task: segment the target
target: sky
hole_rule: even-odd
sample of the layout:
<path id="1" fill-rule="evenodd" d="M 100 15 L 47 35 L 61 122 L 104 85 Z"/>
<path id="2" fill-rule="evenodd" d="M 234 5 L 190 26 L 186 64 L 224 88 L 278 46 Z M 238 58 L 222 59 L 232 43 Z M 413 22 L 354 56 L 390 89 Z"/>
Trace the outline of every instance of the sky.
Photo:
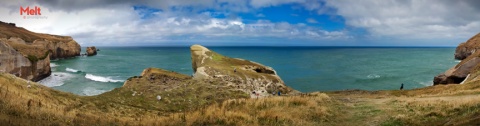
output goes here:
<path id="1" fill-rule="evenodd" d="M 193 44 L 200 44 L 210 46 L 456 46 L 460 43 L 466 41 L 480 31 L 480 1 L 476 0 L 173 0 L 169 1 L 164 0 L 47 0 L 0 0 L 0 21 L 16 23 L 20 27 L 36 32 L 72 36 L 81 46 L 187 46 Z M 20 15 L 20 7 L 34 9 L 36 5 L 40 9 L 41 15 Z"/>

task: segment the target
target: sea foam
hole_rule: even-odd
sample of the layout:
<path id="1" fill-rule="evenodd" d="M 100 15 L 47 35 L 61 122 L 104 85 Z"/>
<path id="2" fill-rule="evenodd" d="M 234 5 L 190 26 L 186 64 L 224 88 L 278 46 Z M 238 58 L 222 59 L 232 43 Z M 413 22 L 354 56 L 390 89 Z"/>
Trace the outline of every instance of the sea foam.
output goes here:
<path id="1" fill-rule="evenodd" d="M 63 85 L 65 80 L 67 80 L 74 77 L 74 76 L 68 73 L 58 72 L 54 72 L 48 77 L 43 79 L 38 82 L 39 83 L 45 86 L 50 87 L 54 87 Z"/>
<path id="2" fill-rule="evenodd" d="M 76 73 L 80 71 L 75 69 L 70 68 L 66 68 L 66 71 Z"/>
<path id="3" fill-rule="evenodd" d="M 58 66 L 58 65 L 54 63 L 50 63 L 50 67 L 53 68 Z"/>
<path id="4" fill-rule="evenodd" d="M 107 92 L 107 90 L 102 90 L 91 87 L 88 87 L 86 88 L 81 92 L 85 95 L 88 96 L 98 95 L 101 94 L 105 92 Z"/>
<path id="5" fill-rule="evenodd" d="M 90 74 L 86 74 L 85 77 L 86 78 L 94 81 L 103 82 L 123 82 L 123 80 L 119 80 L 111 79 L 111 77 L 106 77 L 98 76 Z"/>
<path id="6" fill-rule="evenodd" d="M 369 74 L 367 77 L 367 78 L 372 79 L 380 78 L 382 76 L 375 74 Z"/>
<path id="7" fill-rule="evenodd" d="M 431 81 L 423 81 L 425 82 L 420 82 L 418 83 L 424 86 L 432 86 L 433 84 L 433 82 Z"/>

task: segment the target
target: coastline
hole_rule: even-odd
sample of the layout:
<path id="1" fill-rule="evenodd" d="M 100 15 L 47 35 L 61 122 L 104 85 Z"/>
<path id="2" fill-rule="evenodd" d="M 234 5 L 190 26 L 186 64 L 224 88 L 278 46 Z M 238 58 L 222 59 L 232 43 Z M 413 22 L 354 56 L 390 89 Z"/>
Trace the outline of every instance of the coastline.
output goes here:
<path id="1" fill-rule="evenodd" d="M 378 90 L 374 91 L 354 90 L 302 93 L 286 85 L 274 68 L 260 64 L 256 59 L 252 61 L 236 58 L 230 58 L 228 54 L 218 53 L 199 45 L 190 46 L 191 66 L 195 74 L 191 76 L 157 68 L 146 68 L 139 75 L 128 78 L 121 87 L 93 96 L 82 96 L 56 90 L 37 83 L 28 81 L 8 73 L 0 73 L 0 101 L 0 117 L 0 124 L 13 125 L 49 125 L 53 124 L 64 125 L 80 124 L 91 125 L 194 125 L 202 124 L 207 125 L 311 125 L 323 124 L 328 125 L 346 125 L 350 124 L 371 125 L 390 125 L 461 124 L 465 125 L 478 124 L 475 118 L 480 110 L 478 106 L 480 100 L 472 99 L 480 92 L 479 83 L 473 79 L 466 80 L 466 84 L 456 85 L 439 85 L 413 89 L 399 90 Z M 66 67 L 66 72 L 85 74 L 85 78 L 101 82 L 120 81 L 110 78 L 100 77 L 85 70 Z M 377 79 L 383 75 L 367 74 L 366 78 Z M 101 54 L 88 59 L 104 59 Z M 465 64 L 469 58 L 460 61 L 459 65 Z M 97 93 L 99 90 L 90 90 L 90 93 Z M 29 58 L 30 61 L 36 62 L 35 58 Z M 49 63 L 48 68 L 55 66 Z M 475 54 L 470 57 L 478 56 Z"/>
<path id="2" fill-rule="evenodd" d="M 331 91 L 350 89 L 375 90 L 391 90 L 398 89 L 400 83 L 407 83 L 406 89 L 413 89 L 432 85 L 431 77 L 458 63 L 450 57 L 454 49 L 432 48 L 382 49 L 350 49 L 346 48 L 324 49 L 280 48 L 251 48 L 229 47 L 212 47 L 212 49 L 228 56 L 237 57 L 251 60 L 266 64 L 274 68 L 279 75 L 287 85 L 302 92 Z M 116 80 L 125 80 L 132 76 L 137 76 L 144 68 L 153 67 L 165 69 L 188 75 L 193 73 L 191 66 L 190 55 L 187 48 L 183 47 L 175 48 L 166 47 L 132 48 L 113 48 L 103 47 L 102 51 L 99 55 L 92 57 L 82 57 L 53 62 L 63 66 L 56 68 L 57 72 L 64 72 L 76 75 L 77 78 L 83 78 L 69 81 L 65 87 L 61 87 L 61 89 L 76 89 L 81 90 L 89 86 L 92 86 L 101 90 L 110 90 L 122 85 L 118 83 L 107 83 L 92 81 L 85 78 L 85 74 L 90 74 Z M 392 54 L 399 53 L 398 56 L 390 56 L 376 57 L 368 56 L 379 51 L 388 52 Z M 353 69 L 345 69 L 345 72 L 339 71 L 335 71 L 329 63 L 338 67 L 350 67 Z M 64 69 L 69 68 L 82 71 L 82 73 L 71 73 Z M 409 64 L 414 66 L 410 69 L 405 69 L 404 66 Z M 332 58 L 321 58 L 327 56 L 338 56 L 344 57 Z M 113 64 L 106 61 L 112 61 L 121 62 L 118 64 Z M 101 66 L 97 64 L 110 64 L 107 66 Z M 82 90 L 75 93 L 83 95 Z M 96 85 L 108 85 L 102 88 Z M 408 60 L 401 57 L 410 56 Z M 365 56 L 356 56 L 363 53 Z M 318 54 L 316 57 L 309 54 Z M 366 64 L 360 66 L 355 64 Z M 375 66 L 386 66 L 381 68 Z M 399 52 L 409 52 L 404 54 Z M 419 55 L 415 52 L 423 53 Z M 307 63 L 301 61 L 311 61 Z M 82 87 L 82 84 L 87 85 Z"/>

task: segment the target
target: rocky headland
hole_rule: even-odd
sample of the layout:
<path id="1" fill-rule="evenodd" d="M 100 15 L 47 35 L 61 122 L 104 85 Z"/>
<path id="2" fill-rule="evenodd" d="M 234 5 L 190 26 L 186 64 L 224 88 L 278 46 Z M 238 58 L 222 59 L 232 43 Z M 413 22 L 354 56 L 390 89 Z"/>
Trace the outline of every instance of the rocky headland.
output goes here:
<path id="1" fill-rule="evenodd" d="M 0 22 L 0 72 L 6 72 L 31 81 L 37 81 L 49 76 L 51 74 L 50 61 L 52 59 L 56 59 L 74 57 L 80 55 L 80 45 L 69 36 L 62 36 L 37 33 L 32 32 L 20 27 L 16 27 L 13 23 Z"/>
<path id="2" fill-rule="evenodd" d="M 126 88 L 140 92 L 145 95 L 159 94 L 161 92 L 169 92 L 173 90 L 187 90 L 195 92 L 198 94 L 205 94 L 196 96 L 196 99 L 210 100 L 215 99 L 219 100 L 222 99 L 250 97 L 255 98 L 277 95 L 279 91 L 281 95 L 287 95 L 294 94 L 299 92 L 285 85 L 285 84 L 277 74 L 273 68 L 247 60 L 227 57 L 210 50 L 207 48 L 200 45 L 194 45 L 190 47 L 192 62 L 192 67 L 194 71 L 193 76 L 185 75 L 169 71 L 156 68 L 148 68 L 143 71 L 141 75 L 129 78 L 124 84 L 122 88 Z M 168 96 L 162 95 L 160 96 L 169 100 Z"/>
<path id="3" fill-rule="evenodd" d="M 454 58 L 462 61 L 455 66 L 449 69 L 445 72 L 434 77 L 434 85 L 445 84 L 456 84 L 467 83 L 469 82 L 479 80 L 478 75 L 480 75 L 480 65 L 479 67 L 480 61 L 480 51 L 477 52 L 477 49 L 480 49 L 480 33 L 471 38 L 467 41 L 463 43 L 459 44 L 455 51 Z"/>
<path id="4" fill-rule="evenodd" d="M 190 47 L 192 63 L 192 68 L 194 72 L 193 79 L 216 79 L 221 80 L 227 83 L 227 85 L 250 94 L 254 97 L 261 96 L 268 96 L 272 94 L 278 94 L 279 91 L 280 94 L 297 93 L 299 92 L 295 90 L 287 86 L 286 86 L 282 79 L 278 76 L 276 71 L 272 68 L 255 62 L 243 59 L 227 57 L 210 50 L 200 45 L 194 45 Z"/>

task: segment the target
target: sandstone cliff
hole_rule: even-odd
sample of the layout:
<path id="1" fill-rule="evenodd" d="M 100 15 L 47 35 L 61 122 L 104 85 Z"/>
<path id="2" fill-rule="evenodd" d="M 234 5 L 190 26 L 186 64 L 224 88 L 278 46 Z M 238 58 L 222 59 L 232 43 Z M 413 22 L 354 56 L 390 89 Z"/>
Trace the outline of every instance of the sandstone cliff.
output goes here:
<path id="1" fill-rule="evenodd" d="M 97 50 L 95 46 L 91 46 L 93 47 L 87 47 L 86 50 L 87 56 L 92 56 L 97 54 Z"/>
<path id="2" fill-rule="evenodd" d="M 0 71 L 10 73 L 25 79 L 36 81 L 40 80 L 50 75 L 51 72 L 49 64 L 50 64 L 50 59 L 67 58 L 76 56 L 80 54 L 80 46 L 70 37 L 44 34 L 32 32 L 20 27 L 3 22 L 0 22 Z"/>
<path id="3" fill-rule="evenodd" d="M 0 72 L 7 72 L 28 80 L 37 81 L 49 76 L 51 72 L 50 67 L 50 60 L 48 56 L 48 52 L 45 50 L 43 50 L 43 56 L 39 56 L 32 54 L 27 54 L 26 56 L 17 51 L 8 44 L 4 42 L 6 38 L 0 38 Z M 37 49 L 41 51 L 42 53 L 41 49 Z"/>
<path id="4" fill-rule="evenodd" d="M 466 83 L 473 80 L 477 80 L 477 77 L 480 73 L 477 72 L 479 72 L 480 56 L 480 52 L 475 51 L 480 48 L 480 33 L 479 33 L 468 40 L 467 42 L 459 44 L 459 45 L 456 49 L 455 55 L 455 59 L 463 60 L 455 66 L 451 68 L 444 73 L 435 76 L 433 81 L 434 85 L 443 84 L 455 84 Z"/>
<path id="5" fill-rule="evenodd" d="M 284 94 L 299 92 L 285 85 L 285 84 L 281 78 L 277 74 L 275 70 L 270 67 L 254 62 L 242 59 L 234 58 L 230 58 L 219 54 L 199 45 L 192 45 L 191 48 L 192 67 L 194 71 L 193 79 L 218 79 L 229 83 L 226 84 L 253 95 L 267 96 L 271 94 L 275 93 L 279 91 Z"/>
<path id="6" fill-rule="evenodd" d="M 480 33 L 471 38 L 466 42 L 459 44 L 458 47 L 457 46 L 454 56 L 455 54 L 455 59 L 462 60 L 466 58 L 472 54 L 476 52 L 476 50 L 480 48 Z"/>

